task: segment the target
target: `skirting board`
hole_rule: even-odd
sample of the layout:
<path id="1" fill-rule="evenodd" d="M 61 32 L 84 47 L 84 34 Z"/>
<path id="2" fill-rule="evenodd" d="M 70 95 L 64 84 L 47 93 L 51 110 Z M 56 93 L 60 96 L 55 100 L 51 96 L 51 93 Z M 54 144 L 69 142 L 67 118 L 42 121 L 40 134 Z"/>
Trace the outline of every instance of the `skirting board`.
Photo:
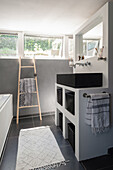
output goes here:
<path id="1" fill-rule="evenodd" d="M 39 118 L 39 114 L 38 113 L 34 113 L 32 114 L 20 115 L 19 118 L 32 117 L 33 116 L 34 117 L 38 116 Z M 47 112 L 41 113 L 43 117 L 44 116 L 51 115 L 55 115 L 55 111 L 50 111 L 52 112 Z M 16 116 L 14 116 L 13 119 L 16 119 Z"/>

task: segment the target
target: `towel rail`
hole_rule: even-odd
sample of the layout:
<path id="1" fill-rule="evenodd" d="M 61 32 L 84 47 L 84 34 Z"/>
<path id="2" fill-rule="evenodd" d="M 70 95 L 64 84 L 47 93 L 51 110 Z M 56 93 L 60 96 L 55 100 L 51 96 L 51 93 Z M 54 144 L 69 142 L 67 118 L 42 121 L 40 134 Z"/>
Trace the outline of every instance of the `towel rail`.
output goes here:
<path id="1" fill-rule="evenodd" d="M 85 94 L 84 92 L 83 97 L 88 98 L 92 97 L 86 93 Z"/>
<path id="2" fill-rule="evenodd" d="M 90 94 L 84 93 L 83 92 L 83 97 L 87 98 L 91 98 Z M 107 93 L 105 91 L 101 93 Z M 110 94 L 109 95 L 110 97 Z"/>

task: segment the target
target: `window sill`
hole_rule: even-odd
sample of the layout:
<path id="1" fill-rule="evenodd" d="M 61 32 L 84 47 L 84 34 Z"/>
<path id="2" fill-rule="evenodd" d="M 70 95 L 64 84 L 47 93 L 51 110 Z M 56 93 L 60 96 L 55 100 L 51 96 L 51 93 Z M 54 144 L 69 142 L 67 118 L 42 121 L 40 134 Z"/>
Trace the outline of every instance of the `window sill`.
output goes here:
<path id="1" fill-rule="evenodd" d="M 57 57 L 54 58 L 50 57 L 35 57 L 35 59 L 40 60 L 68 60 L 68 58 L 67 58 L 61 57 L 63 58 Z M 18 59 L 20 58 L 16 56 L 14 57 L 10 57 L 12 56 L 7 57 L 3 56 L 4 57 L 0 57 L 0 59 Z M 24 57 L 21 59 L 32 59 L 34 57 Z"/>

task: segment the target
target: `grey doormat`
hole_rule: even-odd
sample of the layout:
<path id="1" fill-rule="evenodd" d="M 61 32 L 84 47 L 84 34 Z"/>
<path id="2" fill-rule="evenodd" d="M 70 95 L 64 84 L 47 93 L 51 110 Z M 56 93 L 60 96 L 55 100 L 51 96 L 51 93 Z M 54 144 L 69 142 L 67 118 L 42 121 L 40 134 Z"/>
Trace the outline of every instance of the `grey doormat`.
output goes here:
<path id="1" fill-rule="evenodd" d="M 41 170 L 54 169 L 62 165 L 66 165 L 66 162 L 62 154 L 54 136 L 52 132 L 48 126 L 45 126 L 41 127 L 27 129 L 23 129 L 20 131 L 18 147 L 17 159 L 16 166 L 16 170 Z"/>

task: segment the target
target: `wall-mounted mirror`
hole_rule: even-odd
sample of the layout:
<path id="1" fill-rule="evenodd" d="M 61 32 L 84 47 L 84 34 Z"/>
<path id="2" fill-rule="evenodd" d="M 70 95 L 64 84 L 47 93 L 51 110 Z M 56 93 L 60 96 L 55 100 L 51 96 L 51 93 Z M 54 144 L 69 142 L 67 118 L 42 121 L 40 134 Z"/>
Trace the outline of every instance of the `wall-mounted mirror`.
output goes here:
<path id="1" fill-rule="evenodd" d="M 93 28 L 84 34 L 83 35 L 83 55 L 85 59 L 93 57 L 97 55 L 97 50 L 98 52 L 100 48 L 101 49 L 103 45 L 103 22 L 101 22 L 101 23 L 97 25 Z"/>

